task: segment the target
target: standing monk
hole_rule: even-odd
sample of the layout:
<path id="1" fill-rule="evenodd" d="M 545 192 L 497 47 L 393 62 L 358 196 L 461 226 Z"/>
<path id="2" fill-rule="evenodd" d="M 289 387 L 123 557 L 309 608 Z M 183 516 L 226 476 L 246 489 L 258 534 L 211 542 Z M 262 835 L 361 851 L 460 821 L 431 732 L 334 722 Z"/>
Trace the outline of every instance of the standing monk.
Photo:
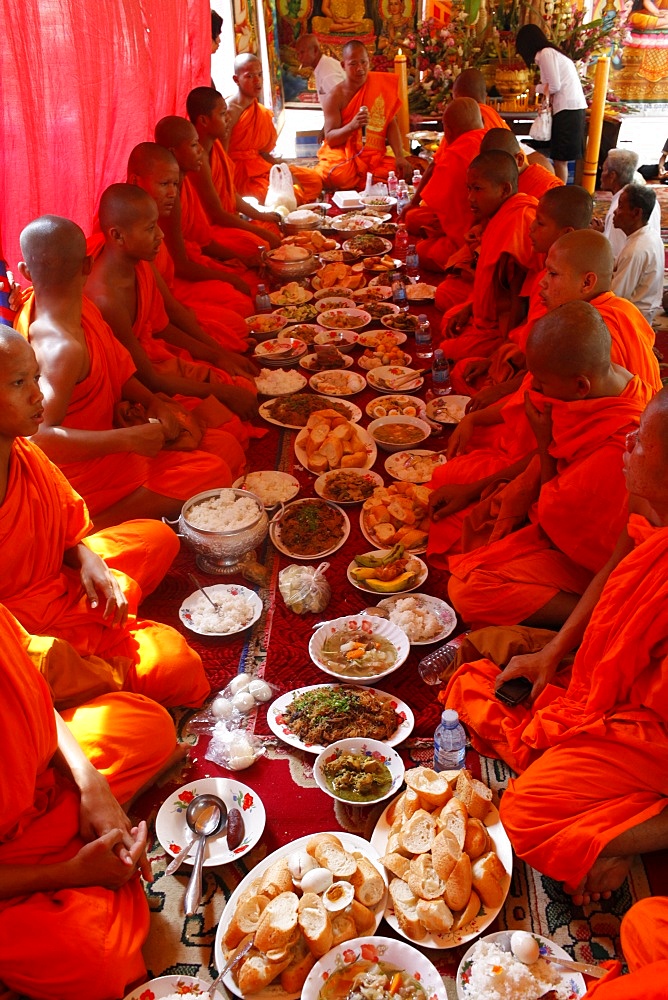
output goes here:
<path id="1" fill-rule="evenodd" d="M 555 187 L 565 186 L 563 182 L 552 173 L 539 163 L 530 163 L 513 132 L 506 128 L 493 128 L 486 133 L 481 144 L 481 153 L 490 150 L 502 150 L 513 156 L 517 163 L 519 175 L 518 180 L 518 192 L 540 199 L 545 192 Z"/>
<path id="2" fill-rule="evenodd" d="M 270 155 L 276 144 L 277 136 L 271 111 L 258 103 L 264 89 L 261 61 L 251 53 L 237 56 L 234 65 L 234 80 L 237 85 L 237 91 L 229 101 L 230 121 L 231 128 L 227 148 L 229 155 L 235 166 L 235 187 L 242 196 L 253 196 L 264 205 L 269 186 L 269 176 L 272 165 L 279 162 Z M 290 164 L 298 204 L 316 200 L 322 189 L 322 181 L 314 170 Z"/>
<path id="3" fill-rule="evenodd" d="M 325 141 L 318 151 L 319 164 L 317 170 L 326 188 L 334 190 L 359 188 L 364 186 L 367 173 L 372 173 L 375 180 L 385 180 L 392 169 L 400 176 L 409 179 L 411 168 L 404 154 L 402 138 L 396 115 L 399 109 L 398 78 L 395 74 L 371 72 L 368 53 L 364 44 L 358 41 L 349 41 L 342 48 L 342 62 L 347 79 L 335 87 L 324 99 L 323 108 L 325 119 Z M 388 155 L 386 149 L 389 144 L 394 155 Z"/>

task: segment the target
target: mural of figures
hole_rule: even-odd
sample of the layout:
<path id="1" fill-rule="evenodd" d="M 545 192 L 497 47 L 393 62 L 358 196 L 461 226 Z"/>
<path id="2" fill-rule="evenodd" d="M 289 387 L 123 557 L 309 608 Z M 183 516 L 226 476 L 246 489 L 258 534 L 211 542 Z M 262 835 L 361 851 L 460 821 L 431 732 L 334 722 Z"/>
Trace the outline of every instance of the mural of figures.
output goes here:
<path id="1" fill-rule="evenodd" d="M 632 38 L 624 49 L 635 48 L 642 50 L 642 58 L 637 73 L 645 80 L 652 83 L 668 79 L 668 0 L 634 0 L 628 23 Z"/>
<path id="2" fill-rule="evenodd" d="M 364 36 L 375 35 L 374 21 L 367 15 L 366 4 L 365 0 L 321 0 L 321 16 L 314 16 L 312 20 L 312 32 L 319 36 L 340 35 L 366 40 Z"/>
<path id="3" fill-rule="evenodd" d="M 265 31 L 270 80 L 272 81 L 272 111 L 277 131 L 280 131 L 281 123 L 284 113 L 284 102 L 282 73 L 279 46 L 276 0 L 264 0 L 263 4 Z"/>
<path id="4" fill-rule="evenodd" d="M 383 24 L 378 42 L 378 49 L 388 57 L 393 59 L 404 40 L 415 24 L 415 0 L 380 0 L 379 7 Z"/>
<path id="5" fill-rule="evenodd" d="M 233 0 L 234 25 L 235 33 L 235 49 L 237 54 L 250 53 L 257 54 L 259 49 L 256 26 L 255 0 Z"/>

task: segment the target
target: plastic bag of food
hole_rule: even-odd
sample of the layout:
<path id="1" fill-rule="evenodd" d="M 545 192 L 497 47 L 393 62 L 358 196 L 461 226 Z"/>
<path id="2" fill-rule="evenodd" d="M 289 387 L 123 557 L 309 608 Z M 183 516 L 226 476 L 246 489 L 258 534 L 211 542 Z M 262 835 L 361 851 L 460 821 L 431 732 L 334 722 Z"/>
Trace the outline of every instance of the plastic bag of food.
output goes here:
<path id="1" fill-rule="evenodd" d="M 331 598 L 331 588 L 326 579 L 325 574 L 329 567 L 329 562 L 323 562 L 317 568 L 294 564 L 285 567 L 279 574 L 279 590 L 287 606 L 297 614 L 318 613 L 326 608 Z"/>
<path id="2" fill-rule="evenodd" d="M 223 721 L 219 721 L 214 728 L 212 737 L 205 754 L 205 758 L 217 764 L 230 770 L 241 770 L 250 766 L 262 755 L 266 752 L 259 739 L 255 736 L 241 729 L 232 729 Z"/>
<path id="3" fill-rule="evenodd" d="M 278 689 L 264 680 L 241 672 L 234 676 L 203 710 L 191 718 L 188 723 L 189 730 L 198 733 L 214 732 L 218 722 L 223 721 L 229 730 L 245 725 L 246 716 L 260 705 L 269 701 L 278 694 Z"/>

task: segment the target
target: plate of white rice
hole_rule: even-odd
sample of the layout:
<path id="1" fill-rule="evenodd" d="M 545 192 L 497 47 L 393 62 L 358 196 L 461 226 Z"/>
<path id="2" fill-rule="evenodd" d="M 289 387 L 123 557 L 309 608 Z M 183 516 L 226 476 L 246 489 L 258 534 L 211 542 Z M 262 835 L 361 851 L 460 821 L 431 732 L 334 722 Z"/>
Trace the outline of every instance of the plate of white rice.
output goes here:
<path id="1" fill-rule="evenodd" d="M 254 379 L 258 393 L 267 396 L 276 396 L 287 395 L 301 390 L 306 384 L 307 378 L 295 370 L 287 370 L 262 368 L 259 375 Z"/>
<path id="2" fill-rule="evenodd" d="M 409 595 L 398 594 L 381 600 L 378 606 L 386 609 L 389 613 L 389 620 L 405 632 L 411 645 L 424 645 L 444 640 L 451 634 L 457 623 L 456 614 L 450 605 L 442 599 L 421 593 L 413 593 Z"/>
<path id="3" fill-rule="evenodd" d="M 234 482 L 233 487 L 246 490 L 258 497 L 266 509 L 272 509 L 282 502 L 287 502 L 292 499 L 298 494 L 300 487 L 299 481 L 292 475 L 278 471 L 267 470 L 248 473 Z"/>
<path id="4" fill-rule="evenodd" d="M 582 975 L 566 970 L 546 961 L 541 957 L 531 965 L 522 964 L 510 951 L 510 941 L 513 931 L 508 930 L 491 934 L 475 942 L 466 953 L 458 968 L 456 984 L 458 1000 L 538 1000 L 549 991 L 553 991 L 558 1000 L 575 1000 L 585 994 L 586 988 Z M 539 946 L 541 956 L 548 955 L 570 960 L 570 956 L 560 947 L 538 934 L 532 934 Z"/>
<path id="5" fill-rule="evenodd" d="M 250 627 L 260 618 L 264 604 L 255 592 L 243 586 L 235 584 L 218 584 L 204 588 L 206 593 L 218 607 L 214 608 L 200 591 L 196 591 L 184 600 L 179 610 L 179 616 L 184 625 L 192 631 L 202 636 L 232 636 Z"/>

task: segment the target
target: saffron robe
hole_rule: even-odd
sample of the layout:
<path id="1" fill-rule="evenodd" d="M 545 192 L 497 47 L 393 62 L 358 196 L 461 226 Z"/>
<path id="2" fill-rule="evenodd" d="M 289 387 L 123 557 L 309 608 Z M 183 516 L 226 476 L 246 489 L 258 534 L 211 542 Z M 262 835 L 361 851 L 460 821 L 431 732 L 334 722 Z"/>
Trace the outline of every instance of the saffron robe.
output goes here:
<path id="1" fill-rule="evenodd" d="M 638 375 L 657 392 L 662 388 L 658 359 L 652 349 L 655 342 L 655 332 L 634 304 L 610 291 L 595 297 L 591 303 L 600 313 L 613 338 L 612 360 Z"/>
<path id="2" fill-rule="evenodd" d="M 449 706 L 460 711 L 475 747 L 483 754 L 504 758 L 522 777 L 510 782 L 501 802 L 501 819 L 517 854 L 531 866 L 554 879 L 577 885 L 587 875 L 604 847 L 617 836 L 658 814 L 668 805 L 665 776 L 668 771 L 668 576 L 668 528 L 654 528 L 640 515 L 631 515 L 628 530 L 636 548 L 612 571 L 595 608 L 570 672 L 561 669 L 532 705 L 505 706 L 493 696 L 493 684 L 499 668 L 487 658 L 461 667 L 451 680 L 445 696 Z"/>
<path id="3" fill-rule="evenodd" d="M 200 658 L 173 628 L 138 618 L 138 603 L 160 583 L 178 551 L 179 543 L 171 529 L 156 520 L 129 521 L 89 536 L 91 524 L 86 506 L 61 473 L 33 443 L 19 437 L 13 443 L 6 496 L 0 508 L 0 542 L 4 555 L 4 570 L 0 584 L 0 601 L 10 610 L 29 633 L 65 639 L 81 656 L 96 656 L 113 663 L 118 679 L 116 686 L 145 695 L 165 705 L 201 705 L 209 690 Z M 106 602 L 101 598 L 97 608 L 92 609 L 82 586 L 79 571 L 63 564 L 64 552 L 86 538 L 86 544 L 104 559 L 117 576 L 129 603 L 130 615 L 126 627 L 116 629 L 103 616 Z"/>
<path id="4" fill-rule="evenodd" d="M 398 77 L 391 73 L 370 72 L 364 84 L 341 111 L 341 126 L 345 126 L 355 117 L 363 105 L 369 109 L 369 119 L 363 141 L 361 129 L 357 129 L 349 135 L 344 145 L 333 148 L 325 140 L 318 150 L 318 165 L 316 169 L 326 187 L 336 189 L 358 189 L 364 187 L 367 173 L 372 173 L 375 181 L 387 179 L 389 172 L 395 168 L 394 153 L 387 153 L 387 131 L 400 106 Z"/>
<path id="5" fill-rule="evenodd" d="M 607 976 L 590 984 L 586 996 L 605 1000 L 665 1000 L 668 977 L 668 897 L 649 897 L 639 901 L 625 914 L 621 926 L 621 941 L 623 953 L 629 968 L 629 974 L 620 977 L 621 964 L 617 962 Z"/>
<path id="6" fill-rule="evenodd" d="M 209 155 L 209 159 L 212 181 L 218 195 L 223 211 L 237 214 L 236 189 L 234 183 L 234 164 L 230 158 L 221 141 L 215 139 Z M 230 238 L 242 237 L 245 248 L 241 252 L 250 253 L 261 243 L 266 247 L 270 246 L 266 240 L 261 240 L 254 234 L 242 229 L 234 228 L 230 231 Z M 252 224 L 266 230 L 276 236 L 280 236 L 281 232 L 279 228 L 274 222 L 257 219 L 253 219 Z M 243 246 L 239 242 L 234 246 Z"/>
<path id="7" fill-rule="evenodd" d="M 263 205 L 268 191 L 271 165 L 261 154 L 272 152 L 278 140 L 271 111 L 256 101 L 245 108 L 231 131 L 227 152 L 234 165 L 234 179 L 236 190 L 243 196 L 254 196 Z M 290 169 L 295 187 L 295 194 L 299 204 L 316 200 L 322 189 L 322 181 L 315 170 L 290 164 Z"/>
<path id="8" fill-rule="evenodd" d="M 559 186 L 563 186 L 563 181 L 540 164 L 529 164 L 529 166 L 519 174 L 518 187 L 518 192 L 532 196 L 539 200 L 545 192 Z"/>

